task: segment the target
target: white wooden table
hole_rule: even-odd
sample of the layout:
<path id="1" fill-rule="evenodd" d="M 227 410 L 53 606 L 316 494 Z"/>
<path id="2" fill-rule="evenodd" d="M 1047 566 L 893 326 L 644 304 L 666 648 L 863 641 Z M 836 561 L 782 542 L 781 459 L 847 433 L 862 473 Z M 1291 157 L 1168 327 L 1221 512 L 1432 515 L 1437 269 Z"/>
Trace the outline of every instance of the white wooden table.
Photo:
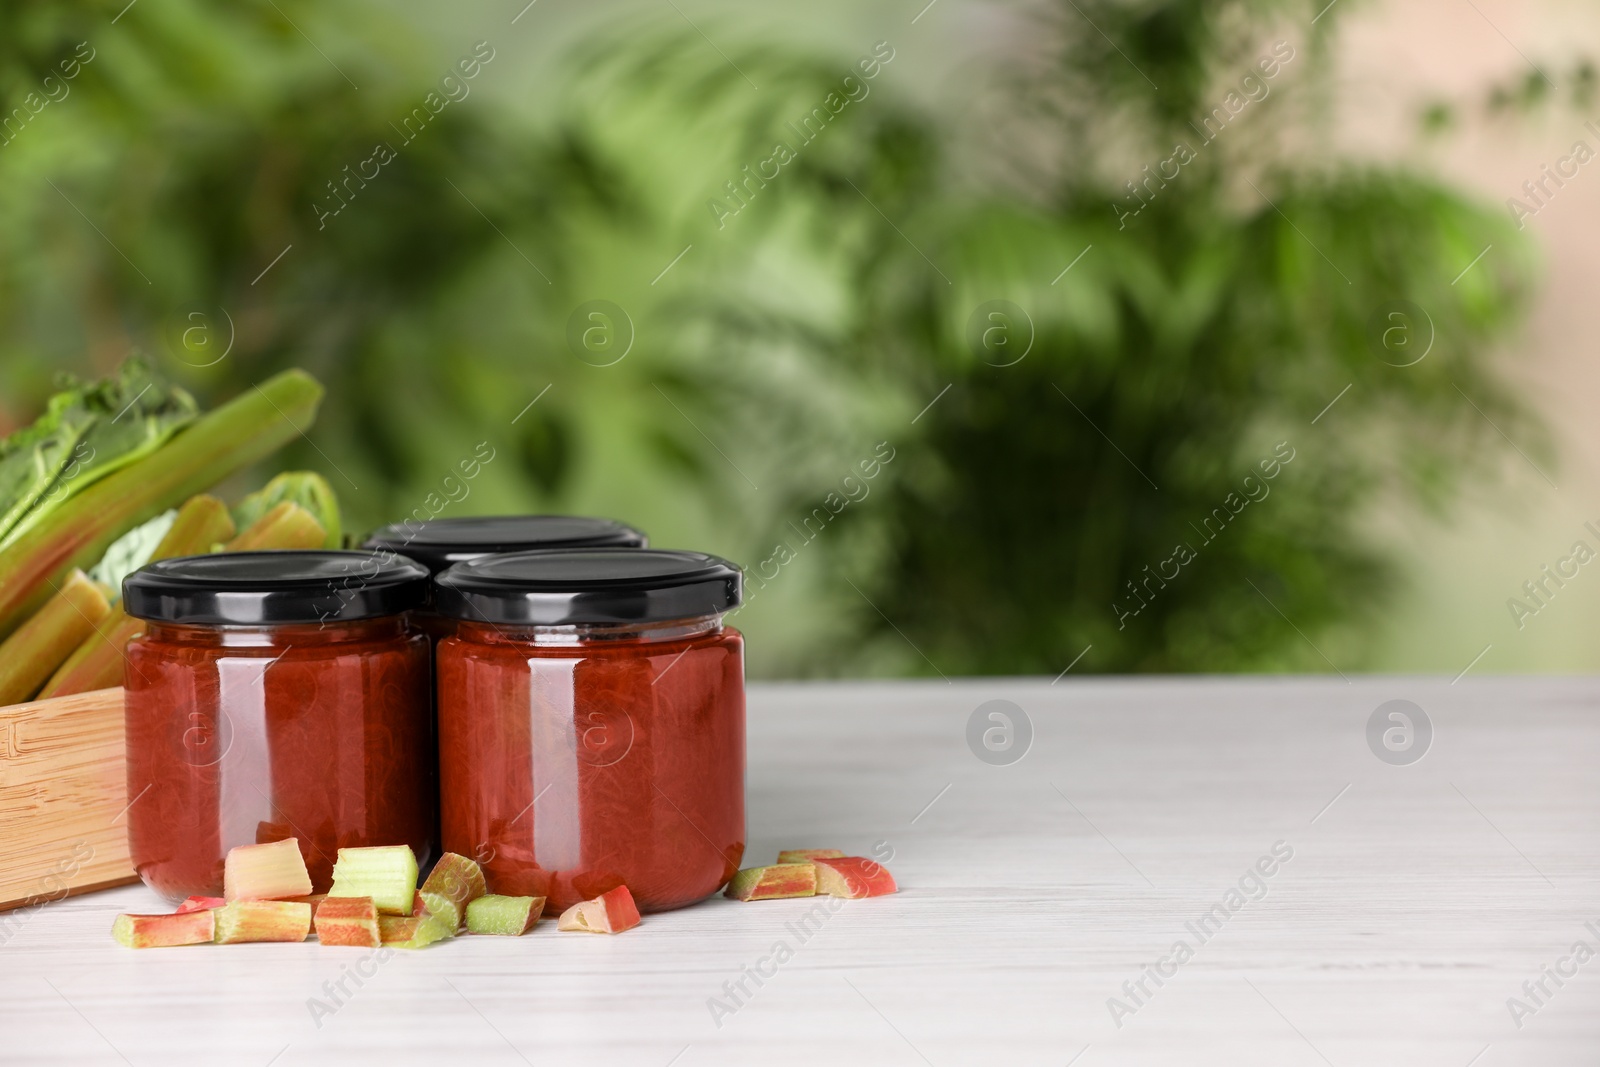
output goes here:
<path id="1" fill-rule="evenodd" d="M 114 914 L 155 908 L 157 898 L 138 887 L 74 898 L 36 912 L 0 950 L 0 1062 L 158 1065 L 445 1064 L 868 1064 L 1236 1065 L 1367 1067 L 1589 1067 L 1600 1062 L 1600 960 L 1560 963 L 1579 940 L 1600 952 L 1600 680 L 1356 680 L 1101 680 L 761 686 L 751 692 L 748 863 L 769 861 L 779 847 L 891 848 L 899 895 L 842 904 L 803 942 L 791 926 L 814 901 L 740 904 L 718 898 L 613 938 L 559 933 L 548 923 L 523 939 L 467 938 L 379 962 L 333 1013 L 316 1019 L 308 1004 L 366 953 L 307 944 L 125 951 L 108 936 Z M 1408 766 L 1386 764 L 1369 749 L 1365 724 L 1378 705 L 1400 697 L 1423 707 L 1436 730 L 1426 757 Z M 966 742 L 969 715 L 988 700 L 1008 699 L 1026 711 L 1036 733 L 1025 758 L 1005 766 L 980 762 Z M 1190 931 L 1279 842 L 1294 855 L 1263 879 L 1265 895 Z M 1556 965 L 1578 972 L 1534 1003 L 1522 987 Z M 762 959 L 770 976 L 734 1003 L 723 989 Z M 1180 939 L 1193 951 L 1180 965 L 1170 953 Z M 1533 1009 L 1513 1020 L 1508 997 Z M 1161 985 L 1144 972 L 1163 958 Z"/>

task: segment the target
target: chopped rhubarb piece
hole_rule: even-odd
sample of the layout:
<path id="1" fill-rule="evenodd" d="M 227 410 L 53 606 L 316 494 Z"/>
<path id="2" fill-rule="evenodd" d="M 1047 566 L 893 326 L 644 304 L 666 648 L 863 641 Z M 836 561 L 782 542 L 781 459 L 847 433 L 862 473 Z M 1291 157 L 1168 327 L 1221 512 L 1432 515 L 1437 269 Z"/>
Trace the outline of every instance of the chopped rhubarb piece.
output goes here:
<path id="1" fill-rule="evenodd" d="M 178 905 L 175 914 L 184 914 L 195 911 L 216 909 L 222 907 L 226 902 L 222 897 L 190 896 Z"/>
<path id="2" fill-rule="evenodd" d="M 426 915 L 408 916 L 392 916 L 379 914 L 378 921 L 381 943 L 386 945 L 410 941 L 415 938 L 420 927 L 426 919 Z"/>
<path id="3" fill-rule="evenodd" d="M 212 942 L 214 935 L 214 912 L 207 909 L 196 909 L 169 915 L 146 915 L 122 914 L 115 919 L 112 933 L 117 942 L 125 947 L 136 948 L 171 947 Z"/>
<path id="4" fill-rule="evenodd" d="M 275 900 L 312 894 L 312 884 L 297 840 L 293 837 L 268 843 L 235 847 L 228 852 L 224 866 L 224 897 L 226 901 L 247 900 Z"/>
<path id="5" fill-rule="evenodd" d="M 817 876 L 817 894 L 856 899 L 891 894 L 897 891 L 896 883 L 888 870 L 874 860 L 862 857 L 844 857 L 814 860 Z"/>
<path id="6" fill-rule="evenodd" d="M 370 898 L 327 897 L 315 908 L 314 923 L 321 944 L 377 948 L 381 943 L 377 909 Z"/>
<path id="7" fill-rule="evenodd" d="M 460 929 L 463 919 L 462 909 L 450 896 L 423 891 L 419 895 L 425 907 L 425 916 L 438 919 L 448 924 L 453 931 Z"/>
<path id="8" fill-rule="evenodd" d="M 746 869 L 737 872 L 727 886 L 724 896 L 743 901 L 813 896 L 817 894 L 817 869 L 811 862 L 782 864 Z"/>
<path id="9" fill-rule="evenodd" d="M 414 893 L 414 901 L 412 909 L 409 914 L 412 917 L 416 917 L 420 918 L 426 914 L 427 909 L 420 890 Z"/>
<path id="10" fill-rule="evenodd" d="M 780 865 L 794 863 L 809 863 L 817 859 L 832 858 L 842 858 L 846 855 L 842 851 L 835 849 L 800 849 L 796 850 L 780 850 L 776 863 Z"/>
<path id="11" fill-rule="evenodd" d="M 463 916 L 470 902 L 484 895 L 487 891 L 485 878 L 480 866 L 472 860 L 458 854 L 446 852 L 441 858 L 422 885 L 421 892 L 425 894 L 437 894 L 450 898 Z"/>
<path id="12" fill-rule="evenodd" d="M 562 913 L 558 921 L 558 930 L 567 930 L 615 934 L 636 926 L 640 923 L 639 913 L 630 892 L 624 884 L 594 899 L 575 904 Z"/>
<path id="13" fill-rule="evenodd" d="M 401 917 L 401 922 L 416 923 L 409 938 L 386 943 L 398 948 L 418 949 L 442 940 L 455 937 L 458 928 L 450 922 L 447 916 L 430 914 L 419 918 Z"/>
<path id="14" fill-rule="evenodd" d="M 470 933 L 509 936 L 520 936 L 532 928 L 541 916 L 546 901 L 544 897 L 490 895 L 485 894 L 469 902 L 466 911 L 467 928 Z"/>
<path id="15" fill-rule="evenodd" d="M 312 925 L 312 909 L 310 903 L 270 900 L 235 900 L 208 914 L 215 915 L 215 941 L 219 944 L 254 942 L 300 942 L 306 940 Z"/>
<path id="16" fill-rule="evenodd" d="M 366 896 L 372 898 L 379 912 L 394 915 L 407 915 L 414 909 L 418 870 L 415 856 L 408 845 L 391 846 L 339 848 L 329 896 L 354 897 Z"/>

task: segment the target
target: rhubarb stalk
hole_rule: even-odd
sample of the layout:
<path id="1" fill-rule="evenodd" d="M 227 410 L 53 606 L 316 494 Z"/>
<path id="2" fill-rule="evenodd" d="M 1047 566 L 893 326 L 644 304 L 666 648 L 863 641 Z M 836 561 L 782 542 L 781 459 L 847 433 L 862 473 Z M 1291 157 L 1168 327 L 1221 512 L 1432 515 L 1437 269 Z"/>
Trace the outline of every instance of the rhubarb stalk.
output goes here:
<path id="1" fill-rule="evenodd" d="M 125 660 L 125 649 L 129 641 L 143 633 L 144 621 L 126 616 L 119 604 L 111 607 L 107 617 L 60 666 L 38 694 L 38 700 L 113 687 L 122 684 Z"/>
<path id="2" fill-rule="evenodd" d="M 114 605 L 105 621 L 79 645 L 49 680 L 38 695 L 40 699 L 92 691 L 122 685 L 126 647 L 129 641 L 143 633 L 144 623 L 125 614 L 119 605 Z M 199 493 L 185 503 L 145 562 L 185 555 L 202 554 L 233 537 L 235 530 L 229 509 L 219 498 Z"/>
<path id="3" fill-rule="evenodd" d="M 633 897 L 625 884 L 592 899 L 572 905 L 558 918 L 558 930 L 615 934 L 637 926 L 641 920 Z"/>
<path id="4" fill-rule="evenodd" d="M 314 925 L 319 941 L 325 945 L 378 948 L 381 944 L 378 912 L 371 899 L 366 897 L 348 898 L 331 896 L 324 899 L 314 911 Z"/>
<path id="5" fill-rule="evenodd" d="M 417 918 L 404 918 L 399 922 L 410 925 L 403 928 L 410 936 L 401 940 L 391 940 L 383 937 L 383 943 L 399 948 L 418 949 L 445 939 L 452 938 L 456 935 L 458 927 L 451 924 L 448 918 L 430 914 Z M 399 933 L 402 927 L 391 927 L 392 932 Z M 380 928 L 385 920 L 392 917 L 380 917 Z"/>
<path id="6" fill-rule="evenodd" d="M 292 501 L 285 501 L 274 506 L 226 544 L 225 550 L 231 552 L 270 549 L 311 549 L 323 547 L 326 539 L 325 529 L 310 512 Z"/>
<path id="7" fill-rule="evenodd" d="M 810 863 L 817 859 L 830 858 L 843 858 L 845 853 L 836 849 L 799 849 L 795 850 L 783 850 L 779 852 L 776 863 L 780 865 L 795 863 Z"/>
<path id="8" fill-rule="evenodd" d="M 532 928 L 541 916 L 546 897 L 521 897 L 494 895 L 483 895 L 467 904 L 466 920 L 468 931 L 473 934 L 508 936 L 520 936 Z"/>
<path id="9" fill-rule="evenodd" d="M 275 900 L 235 900 L 214 911 L 189 913 L 213 915 L 215 924 L 215 941 L 219 944 L 254 942 L 300 942 L 306 939 L 312 924 L 312 909 L 310 904 Z"/>
<path id="10" fill-rule="evenodd" d="M 118 943 L 129 948 L 172 947 L 213 942 L 215 923 L 213 910 L 197 909 L 168 915 L 151 915 L 121 914 L 114 920 L 113 935 Z"/>
<path id="11" fill-rule="evenodd" d="M 841 858 L 819 858 L 814 861 L 817 879 L 816 886 L 817 894 L 852 899 L 858 899 L 896 893 L 897 886 L 893 877 L 888 870 L 874 860 L 863 857 L 845 857 Z"/>
<path id="12" fill-rule="evenodd" d="M 339 848 L 333 872 L 333 882 L 329 897 L 371 897 L 380 913 L 405 916 L 411 913 L 416 902 L 418 868 L 414 854 L 407 845 Z"/>
<path id="13" fill-rule="evenodd" d="M 327 533 L 321 547 L 337 549 L 343 546 L 343 529 L 338 499 L 332 488 L 321 475 L 310 471 L 286 471 L 275 476 L 263 487 L 245 497 L 233 508 L 233 518 L 240 530 L 249 527 L 275 506 L 286 501 L 296 503 L 312 515 Z"/>
<path id="14" fill-rule="evenodd" d="M 80 570 L 72 569 L 65 582 L 43 608 L 0 645 L 0 706 L 28 701 L 72 653 L 106 621 L 111 612 L 111 604 L 105 590 L 92 581 Z"/>
<path id="15" fill-rule="evenodd" d="M 174 914 L 184 914 L 194 911 L 214 910 L 223 906 L 227 903 L 224 898 L 218 897 L 191 895 L 181 902 L 175 910 Z"/>
<path id="16" fill-rule="evenodd" d="M 463 915 L 471 902 L 486 893 L 486 881 L 480 866 L 474 861 L 458 854 L 446 852 L 439 860 L 422 886 L 420 894 L 430 912 L 438 910 L 425 899 L 432 894 L 448 899 L 454 906 L 459 915 Z"/>
<path id="17" fill-rule="evenodd" d="M 173 524 L 145 562 L 180 556 L 208 553 L 215 546 L 230 540 L 236 532 L 229 508 L 222 500 L 208 494 L 197 494 L 189 499 L 179 510 Z"/>
<path id="18" fill-rule="evenodd" d="M 742 870 L 731 879 L 725 891 L 725 897 L 743 901 L 790 898 L 816 895 L 818 890 L 818 869 L 812 862 L 786 863 Z"/>
<path id="19" fill-rule="evenodd" d="M 121 533 L 211 487 L 231 473 L 262 458 L 294 438 L 313 419 L 323 391 L 313 378 L 299 370 L 282 373 L 195 420 L 155 451 L 91 484 L 40 518 L 0 554 L 0 633 L 10 632 L 43 603 L 73 567 L 92 565 Z"/>
<path id="20" fill-rule="evenodd" d="M 312 885 L 298 841 L 292 837 L 278 841 L 231 848 L 224 860 L 224 898 L 230 902 L 243 899 L 272 900 L 306 896 L 312 893 Z"/>
<path id="21" fill-rule="evenodd" d="M 459 930 L 464 920 L 463 909 L 451 898 L 442 894 L 431 893 L 424 891 L 418 894 L 424 903 L 425 916 L 441 920 L 453 930 Z"/>

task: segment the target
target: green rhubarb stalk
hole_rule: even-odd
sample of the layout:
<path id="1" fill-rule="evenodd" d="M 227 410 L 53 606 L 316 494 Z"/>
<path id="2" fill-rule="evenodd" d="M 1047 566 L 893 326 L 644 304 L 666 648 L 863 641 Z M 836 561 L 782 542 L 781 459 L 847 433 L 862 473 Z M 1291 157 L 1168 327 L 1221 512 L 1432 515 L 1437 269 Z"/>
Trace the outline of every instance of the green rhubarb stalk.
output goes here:
<path id="1" fill-rule="evenodd" d="M 225 545 L 225 550 L 231 552 L 272 549 L 311 549 L 323 547 L 326 542 L 326 534 L 323 527 L 311 513 L 296 503 L 285 501 L 274 506 Z"/>
<path id="2" fill-rule="evenodd" d="M 189 555 L 204 554 L 235 536 L 236 528 L 227 505 L 216 497 L 202 493 L 191 497 L 178 512 L 174 523 L 144 562 Z"/>
<path id="3" fill-rule="evenodd" d="M 321 385 L 301 370 L 286 371 L 193 421 L 158 450 L 98 480 L 46 514 L 0 554 L 0 635 L 12 631 L 49 597 L 52 582 L 58 584 L 73 567 L 92 565 L 120 534 L 213 485 L 231 473 L 261 459 L 293 438 L 314 418 L 322 393 Z"/>
<path id="4" fill-rule="evenodd" d="M 250 527 L 276 506 L 286 501 L 298 504 L 315 518 L 325 532 L 325 539 L 321 547 L 336 549 L 342 547 L 343 537 L 341 515 L 337 496 L 327 481 L 318 473 L 306 471 L 286 471 L 275 476 L 261 489 L 246 496 L 233 509 L 234 520 L 240 531 Z"/>
<path id="5" fill-rule="evenodd" d="M 545 897 L 523 897 L 496 895 L 479 896 L 467 904 L 466 913 L 467 930 L 473 934 L 508 936 L 521 936 L 536 924 L 542 913 Z"/>
<path id="6" fill-rule="evenodd" d="M 380 913 L 392 915 L 410 915 L 415 905 L 418 868 L 414 853 L 408 845 L 392 846 L 346 847 L 338 850 L 329 897 L 371 897 Z"/>
<path id="7" fill-rule="evenodd" d="M 54 597 L 37 613 L 0 645 L 0 706 L 29 701 L 55 670 L 110 615 L 111 605 L 105 589 L 91 581 L 81 570 L 73 569 Z"/>
<path id="8" fill-rule="evenodd" d="M 144 631 L 144 621 L 128 617 L 119 604 L 113 606 L 106 620 L 80 644 L 38 693 L 40 699 L 93 691 L 122 684 L 126 645 Z M 223 501 L 210 495 L 198 494 L 185 503 L 153 550 L 140 564 L 171 557 L 205 553 L 234 535 L 234 526 L 229 509 Z"/>
<path id="9" fill-rule="evenodd" d="M 442 916 L 428 913 L 414 921 L 416 925 L 409 930 L 409 939 L 392 941 L 393 947 L 409 949 L 419 949 L 440 941 L 455 937 L 460 925 L 449 916 Z"/>
<path id="10" fill-rule="evenodd" d="M 59 667 L 36 696 L 39 700 L 116 687 L 123 684 L 125 650 L 128 643 L 145 631 L 145 621 L 127 616 L 119 605 L 114 605 L 105 621 L 96 628 Z"/>

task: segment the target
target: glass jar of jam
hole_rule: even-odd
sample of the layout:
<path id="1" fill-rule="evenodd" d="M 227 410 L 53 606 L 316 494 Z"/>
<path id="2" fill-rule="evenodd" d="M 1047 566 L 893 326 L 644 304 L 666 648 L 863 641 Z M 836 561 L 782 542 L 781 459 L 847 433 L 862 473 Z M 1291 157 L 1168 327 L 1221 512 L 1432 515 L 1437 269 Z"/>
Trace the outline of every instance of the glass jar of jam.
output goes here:
<path id="1" fill-rule="evenodd" d="M 630 526 L 610 519 L 556 515 L 510 515 L 419 520 L 413 519 L 383 527 L 371 534 L 363 546 L 374 551 L 406 557 L 423 565 L 433 575 L 455 564 L 491 554 L 542 549 L 646 546 L 646 534 Z M 410 612 L 409 623 L 430 639 L 430 667 L 432 662 L 432 644 L 455 632 L 457 622 L 425 606 Z M 436 711 L 430 710 L 430 731 L 436 731 Z M 437 707 L 436 687 L 430 682 L 430 694 Z"/>
<path id="2" fill-rule="evenodd" d="M 221 896 L 224 858 L 231 847 L 294 838 L 299 840 L 315 892 L 327 892 L 339 847 L 409 844 L 424 864 L 436 854 L 436 764 L 430 729 L 428 641 L 408 626 L 403 613 L 424 602 L 427 570 L 413 562 L 364 551 L 232 552 L 157 561 L 127 577 L 122 588 L 127 612 L 148 622 L 146 632 L 127 647 L 125 701 L 130 853 L 144 883 L 175 901 L 189 895 Z"/>
<path id="3" fill-rule="evenodd" d="M 745 716 L 742 636 L 721 620 L 741 600 L 742 572 L 722 559 L 698 553 L 642 549 L 577 549 L 493 555 L 453 566 L 435 578 L 435 608 L 458 623 L 457 633 L 436 646 L 441 804 L 444 848 L 479 859 L 497 893 L 546 896 L 557 910 L 625 883 L 643 911 L 661 911 L 693 903 L 720 889 L 738 868 L 744 849 Z"/>

